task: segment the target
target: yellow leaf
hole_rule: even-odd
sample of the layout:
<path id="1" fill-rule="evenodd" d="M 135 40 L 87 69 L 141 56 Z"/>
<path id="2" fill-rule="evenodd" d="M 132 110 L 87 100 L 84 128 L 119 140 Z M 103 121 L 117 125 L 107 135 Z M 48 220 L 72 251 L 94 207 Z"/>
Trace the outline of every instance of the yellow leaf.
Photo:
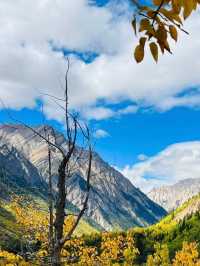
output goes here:
<path id="1" fill-rule="evenodd" d="M 147 12 L 147 16 L 151 18 L 154 18 L 155 16 L 155 11 L 151 10 Z"/>
<path id="2" fill-rule="evenodd" d="M 141 6 L 140 9 L 141 12 L 147 11 L 146 12 L 152 9 L 149 8 L 151 7 L 145 6 Z"/>
<path id="3" fill-rule="evenodd" d="M 197 4 L 198 4 L 197 0 L 193 0 L 193 10 L 196 10 L 197 8 Z"/>
<path id="4" fill-rule="evenodd" d="M 160 26 L 156 32 L 156 37 L 159 41 L 164 42 L 167 38 L 167 32 L 165 28 L 163 27 L 165 26 Z"/>
<path id="5" fill-rule="evenodd" d="M 164 41 L 164 46 L 165 50 L 166 50 L 170 53 L 172 53 L 170 49 L 170 48 L 169 44 L 167 40 Z"/>
<path id="6" fill-rule="evenodd" d="M 151 28 L 150 22 L 149 19 L 142 19 L 140 22 L 140 29 L 139 30 L 140 32 L 145 30 L 149 30 L 149 28 Z"/>
<path id="7" fill-rule="evenodd" d="M 145 37 L 141 37 L 139 41 L 140 45 L 143 47 L 144 47 L 146 42 L 146 38 Z"/>
<path id="8" fill-rule="evenodd" d="M 173 10 L 168 10 L 164 8 L 161 8 L 160 11 L 160 13 L 164 15 L 165 17 L 171 21 L 175 20 L 181 24 L 182 24 L 182 22 L 178 14 L 172 9 Z M 185 1 L 187 0 L 183 0 Z M 192 0 L 188 0 L 190 1 Z"/>
<path id="9" fill-rule="evenodd" d="M 172 25 L 170 25 L 169 28 L 170 34 L 172 38 L 176 41 L 177 41 L 178 35 L 176 27 Z"/>
<path id="10" fill-rule="evenodd" d="M 134 54 L 135 59 L 137 63 L 139 63 L 143 60 L 144 56 L 144 47 L 143 46 L 139 44 L 139 45 L 136 46 Z"/>
<path id="11" fill-rule="evenodd" d="M 177 14 L 179 14 L 181 10 L 181 5 L 180 0 L 172 0 L 172 5 L 173 11 Z"/>
<path id="12" fill-rule="evenodd" d="M 154 5 L 159 6 L 163 3 L 164 4 L 163 2 L 165 1 L 161 0 L 153 0 Z"/>
<path id="13" fill-rule="evenodd" d="M 190 16 L 191 13 L 193 9 L 194 5 L 193 0 L 183 0 L 184 11 L 183 14 L 185 20 L 188 16 Z"/>
<path id="14" fill-rule="evenodd" d="M 153 0 L 154 5 L 159 6 L 161 6 L 162 4 L 162 6 L 168 3 L 169 3 L 170 0 Z"/>
<path id="15" fill-rule="evenodd" d="M 162 54 L 164 54 L 164 48 L 165 50 L 164 46 L 164 43 L 163 43 L 159 41 L 158 42 L 159 46 L 161 50 Z"/>
<path id="16" fill-rule="evenodd" d="M 137 34 L 136 23 L 136 19 L 135 17 L 132 21 L 132 25 L 134 30 L 135 36 Z"/>
<path id="17" fill-rule="evenodd" d="M 182 21 L 179 15 L 178 14 L 174 14 L 173 17 L 174 21 L 175 20 L 182 25 Z"/>
<path id="18" fill-rule="evenodd" d="M 158 61 L 158 47 L 156 43 L 154 42 L 153 42 L 149 44 L 150 50 L 153 57 L 156 62 Z"/>

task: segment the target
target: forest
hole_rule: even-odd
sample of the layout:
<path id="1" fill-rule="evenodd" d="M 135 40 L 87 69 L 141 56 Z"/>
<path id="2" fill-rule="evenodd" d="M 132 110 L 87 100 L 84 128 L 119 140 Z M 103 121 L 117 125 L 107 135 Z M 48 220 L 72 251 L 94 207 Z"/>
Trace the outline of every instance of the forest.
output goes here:
<path id="1" fill-rule="evenodd" d="M 188 207 L 193 205 L 196 201 L 200 200 L 200 196 L 195 196 L 183 205 L 156 224 L 146 228 L 132 228 L 127 231 L 103 232 L 99 232 L 84 222 L 77 229 L 73 238 L 66 242 L 62 250 L 63 265 L 161 265 L 199 265 L 200 261 L 200 247 L 198 244 L 200 240 L 200 211 L 185 217 L 181 221 L 177 222 L 176 217 Z M 1 228 L 0 233 L 0 238 L 2 249 L 1 254 L 1 265 L 48 265 L 49 261 L 48 250 L 48 222 L 47 207 L 44 202 L 40 202 L 39 207 L 35 199 L 21 197 L 14 197 L 9 204 L 1 208 L 0 213 Z M 68 217 L 65 223 L 65 231 L 69 230 L 73 221 L 73 217 Z M 6 236 L 3 231 L 7 232 Z"/>

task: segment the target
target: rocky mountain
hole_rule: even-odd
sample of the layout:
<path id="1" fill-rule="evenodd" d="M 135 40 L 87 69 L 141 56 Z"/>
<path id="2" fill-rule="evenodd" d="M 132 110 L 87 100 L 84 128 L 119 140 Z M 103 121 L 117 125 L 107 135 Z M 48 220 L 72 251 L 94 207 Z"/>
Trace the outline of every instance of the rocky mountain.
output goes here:
<path id="1" fill-rule="evenodd" d="M 168 211 L 173 211 L 171 210 L 175 209 L 191 198 L 199 193 L 200 193 L 200 178 L 198 179 L 187 179 L 180 181 L 177 183 L 173 185 L 167 186 L 163 186 L 159 188 L 155 188 L 148 193 L 149 198 L 150 198 L 155 202 L 164 208 Z"/>
<path id="2" fill-rule="evenodd" d="M 14 193 L 20 194 L 24 192 L 22 191 L 31 192 L 37 195 L 39 191 L 40 196 L 47 196 L 48 190 L 47 184 L 42 179 L 36 167 L 33 165 L 21 154 L 13 147 L 9 145 L 4 144 L 0 146 L 0 198 L 7 199 L 11 198 L 13 192 Z M 38 187 L 41 189 L 38 191 Z"/>
<path id="3" fill-rule="evenodd" d="M 186 218 L 190 217 L 194 214 L 200 213 L 200 196 L 198 193 L 198 195 L 193 197 L 182 205 L 181 207 L 177 209 L 174 216 L 174 220 L 178 221 L 177 222 L 181 221 Z"/>
<path id="4" fill-rule="evenodd" d="M 176 224 L 180 224 L 185 220 L 192 218 L 193 215 L 198 216 L 198 219 L 200 219 L 200 193 L 186 201 L 176 209 L 175 210 L 171 212 L 157 223 L 155 226 L 157 225 L 162 227 L 162 225 L 170 224 L 173 226 Z M 194 232 L 195 234 L 195 231 Z"/>
<path id="5" fill-rule="evenodd" d="M 164 209 L 152 201 L 138 189 L 133 186 L 123 175 L 110 166 L 100 158 L 98 154 L 94 153 L 92 165 L 92 177 L 91 181 L 92 187 L 88 206 L 87 215 L 99 226 L 104 229 L 109 230 L 116 228 L 128 228 L 134 226 L 143 226 L 154 223 L 167 213 Z M 9 171 L 16 174 L 18 181 L 22 177 L 25 182 L 28 182 L 30 187 L 36 187 L 40 192 L 41 188 L 45 190 L 46 183 L 48 175 L 48 159 L 47 146 L 44 140 L 25 127 L 20 125 L 5 125 L 0 127 L 0 166 L 9 169 Z M 81 207 L 85 193 L 86 183 L 85 179 L 87 170 L 86 164 L 82 163 L 76 171 L 71 179 L 68 180 L 67 187 L 67 198 L 68 202 L 77 208 Z M 52 167 L 54 187 L 56 191 L 57 172 L 60 159 L 60 153 L 54 149 L 52 152 Z M 55 131 L 50 127 L 46 127 L 49 134 L 63 149 L 67 149 L 67 143 L 63 135 Z M 37 131 L 44 135 L 44 126 L 34 128 Z M 83 161 L 87 156 L 87 151 L 83 151 L 81 156 Z M 81 148 L 76 147 L 77 151 Z"/>

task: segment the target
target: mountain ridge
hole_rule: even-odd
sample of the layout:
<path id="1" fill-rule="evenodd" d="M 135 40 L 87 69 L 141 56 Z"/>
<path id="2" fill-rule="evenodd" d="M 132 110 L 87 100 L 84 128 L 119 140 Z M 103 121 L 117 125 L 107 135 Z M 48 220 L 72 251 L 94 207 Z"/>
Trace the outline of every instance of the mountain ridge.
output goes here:
<path id="1" fill-rule="evenodd" d="M 97 153 L 94 153 L 94 157 L 92 167 L 91 193 L 87 211 L 87 216 L 92 218 L 94 222 L 98 224 L 103 228 L 107 230 L 111 230 L 114 228 L 121 228 L 125 229 L 134 226 L 145 226 L 156 222 L 166 214 L 165 210 L 152 201 L 138 189 L 133 186 L 130 181 L 104 161 L 101 158 Z M 33 132 L 24 126 L 18 125 L 5 125 L 0 127 L 0 132 L 1 146 L 5 145 L 13 147 L 22 157 L 29 161 L 31 165 L 37 169 L 42 182 L 46 182 L 48 178 L 48 156 L 46 143 L 38 136 L 33 134 Z M 67 185 L 67 200 L 80 209 L 84 196 L 84 190 L 87 168 L 83 163 L 70 180 Z M 54 150 L 52 152 L 52 170 L 54 187 L 56 190 L 57 171 L 61 156 L 58 151 Z M 65 138 L 61 133 L 54 131 L 49 125 L 46 129 L 50 135 L 50 137 L 55 137 L 55 141 L 64 149 L 66 149 L 67 145 Z M 44 132 L 44 126 L 34 127 L 35 131 Z M 83 155 L 87 157 L 87 151 L 84 151 Z M 81 149 L 77 145 L 76 150 Z"/>
<path id="2" fill-rule="evenodd" d="M 178 182 L 173 185 L 164 186 L 157 188 L 152 189 L 147 195 L 150 198 L 155 202 L 164 208 L 168 211 L 171 211 L 175 209 L 186 202 L 188 200 L 199 193 L 200 193 L 200 178 L 196 178 L 192 179 L 193 178 L 187 178 L 189 179 L 185 179 Z"/>

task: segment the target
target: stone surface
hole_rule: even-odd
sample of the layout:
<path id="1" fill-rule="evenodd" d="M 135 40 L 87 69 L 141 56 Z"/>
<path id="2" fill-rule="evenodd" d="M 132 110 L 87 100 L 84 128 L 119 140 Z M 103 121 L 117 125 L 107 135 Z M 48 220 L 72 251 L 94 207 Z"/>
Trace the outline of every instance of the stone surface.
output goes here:
<path id="1" fill-rule="evenodd" d="M 173 211 L 171 210 L 175 209 L 191 198 L 199 193 L 200 193 L 200 178 L 198 179 L 186 179 L 179 182 L 173 185 L 167 186 L 163 186 L 159 188 L 156 188 L 152 190 L 148 193 L 148 196 L 155 202 L 160 205 L 168 211 Z"/>

